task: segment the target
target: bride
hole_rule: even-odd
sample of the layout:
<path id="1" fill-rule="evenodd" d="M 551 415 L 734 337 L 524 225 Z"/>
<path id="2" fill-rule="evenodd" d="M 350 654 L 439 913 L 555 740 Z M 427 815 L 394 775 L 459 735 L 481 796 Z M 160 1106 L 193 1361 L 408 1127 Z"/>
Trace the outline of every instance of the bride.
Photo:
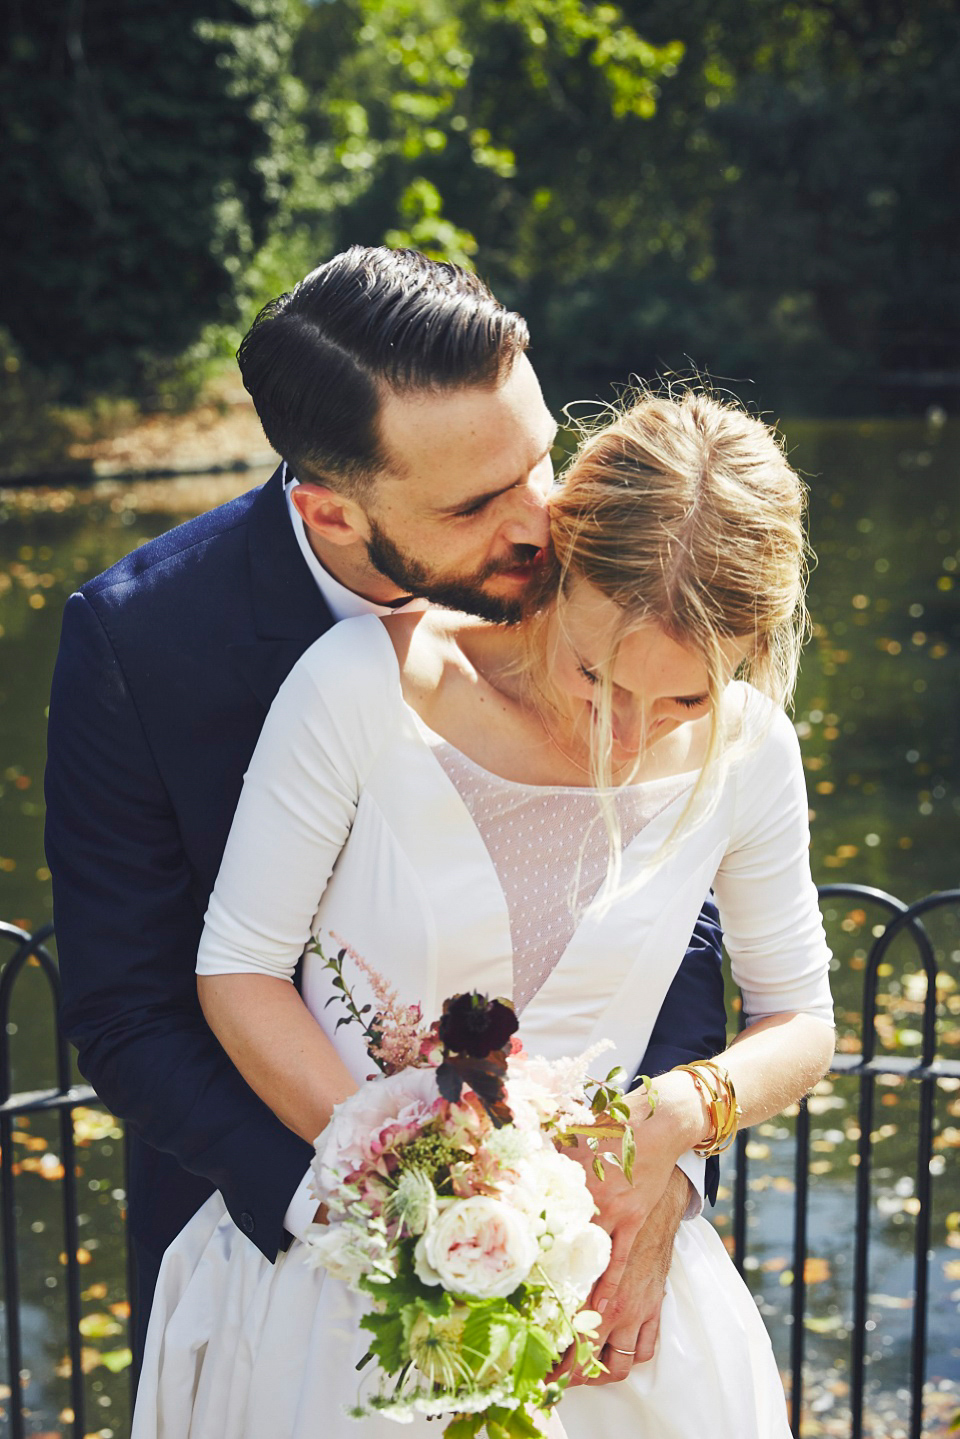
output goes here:
<path id="1" fill-rule="evenodd" d="M 827 1070 L 833 1047 L 827 949 L 808 863 L 807 805 L 797 740 L 783 709 L 792 692 L 804 619 L 802 489 L 772 434 L 758 421 L 705 395 L 643 396 L 584 442 L 550 504 L 555 565 L 521 625 L 495 626 L 444 610 L 344 621 L 322 637 L 297 664 L 275 701 L 253 758 L 209 910 L 198 962 L 200 997 L 211 1028 L 250 1085 L 297 1134 L 312 1140 L 371 1068 L 354 1028 L 336 1030 L 330 973 L 313 953 L 303 957 L 301 994 L 290 981 L 309 943 L 338 935 L 432 1019 L 446 996 L 473 988 L 514 998 L 527 1051 L 560 1057 L 609 1037 L 625 1070 L 635 1072 L 707 889 L 714 888 L 748 1025 L 716 1062 L 735 1088 L 746 1125 L 759 1122 L 796 1100 Z M 132 1439 L 304 1439 L 355 1432 L 344 1410 L 357 1402 L 360 1300 L 332 1278 L 307 1267 L 297 1242 L 273 1266 L 247 1241 L 214 1194 L 168 1250 L 156 1289 Z M 592 1188 L 614 1255 L 591 1300 L 614 1317 L 600 1330 L 612 1383 L 571 1385 L 557 1412 L 569 1439 L 686 1439 L 701 1426 L 719 1439 L 788 1439 L 784 1394 L 760 1315 L 711 1225 L 696 1216 L 679 1226 L 654 1358 L 633 1364 L 637 1336 L 617 1326 L 616 1288 L 634 1239 L 683 1154 L 716 1138 L 699 1086 L 687 1071 L 657 1078 L 655 1112 L 635 1097 L 635 1185 L 614 1174 Z M 368 1439 L 394 1439 L 390 1420 L 363 1420 Z"/>

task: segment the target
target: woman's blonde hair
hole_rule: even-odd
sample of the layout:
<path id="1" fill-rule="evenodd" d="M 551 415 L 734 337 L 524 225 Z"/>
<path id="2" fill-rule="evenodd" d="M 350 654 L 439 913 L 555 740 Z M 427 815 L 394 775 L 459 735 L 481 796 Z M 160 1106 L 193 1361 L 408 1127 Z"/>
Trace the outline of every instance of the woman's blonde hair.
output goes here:
<path id="1" fill-rule="evenodd" d="M 575 580 L 583 580 L 616 604 L 622 616 L 615 642 L 642 625 L 654 624 L 705 663 L 709 684 L 711 731 L 702 775 L 665 849 L 691 813 L 730 734 L 721 733 L 720 700 L 730 672 L 723 641 L 746 642 L 747 653 L 738 673 L 779 706 L 791 700 L 807 623 L 804 596 L 808 554 L 804 529 L 805 489 L 774 431 L 733 403 L 690 388 L 665 394 L 635 393 L 611 421 L 585 435 L 549 505 L 555 558 L 554 597 L 530 625 L 532 678 L 548 695 L 543 634 L 547 614 L 554 609 L 562 625 L 564 604 Z M 600 673 L 591 746 L 591 777 L 601 792 L 613 786 L 611 704 L 614 655 Z M 619 876 L 619 838 L 613 803 L 603 809 L 611 839 L 611 869 L 606 892 Z"/>

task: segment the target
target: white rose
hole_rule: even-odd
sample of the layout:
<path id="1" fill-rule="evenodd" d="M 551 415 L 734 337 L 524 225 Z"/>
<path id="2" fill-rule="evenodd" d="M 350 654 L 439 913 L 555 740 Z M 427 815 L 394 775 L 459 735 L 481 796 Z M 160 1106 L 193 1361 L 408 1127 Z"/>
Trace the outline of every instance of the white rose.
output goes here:
<path id="1" fill-rule="evenodd" d="M 541 1255 L 538 1267 L 543 1270 L 554 1285 L 575 1291 L 581 1302 L 587 1297 L 597 1280 L 609 1265 L 612 1247 L 610 1236 L 595 1223 L 589 1223 L 584 1230 L 568 1238 L 559 1238 Z"/>
<path id="2" fill-rule="evenodd" d="M 531 1156 L 521 1171 L 521 1182 L 531 1198 L 521 1206 L 525 1209 L 532 1203 L 538 1216 L 543 1216 L 537 1228 L 557 1238 L 571 1237 L 590 1225 L 595 1213 L 595 1203 L 587 1186 L 586 1173 L 580 1164 L 550 1146 Z"/>
<path id="3" fill-rule="evenodd" d="M 480 1195 L 456 1201 L 446 1207 L 418 1241 L 415 1251 L 415 1271 L 423 1283 L 442 1284 L 447 1291 L 485 1298 L 507 1297 L 527 1277 L 539 1253 L 538 1244 L 524 1215 L 500 1200 Z"/>

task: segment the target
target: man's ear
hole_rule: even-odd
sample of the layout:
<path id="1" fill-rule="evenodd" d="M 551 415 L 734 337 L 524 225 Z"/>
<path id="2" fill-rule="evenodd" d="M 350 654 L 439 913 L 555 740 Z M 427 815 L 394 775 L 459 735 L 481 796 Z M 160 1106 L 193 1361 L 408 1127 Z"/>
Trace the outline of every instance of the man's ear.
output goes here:
<path id="1" fill-rule="evenodd" d="M 312 482 L 300 482 L 292 491 L 292 502 L 309 530 L 329 543 L 345 546 L 370 539 L 369 523 L 363 510 L 356 502 L 329 488 Z"/>

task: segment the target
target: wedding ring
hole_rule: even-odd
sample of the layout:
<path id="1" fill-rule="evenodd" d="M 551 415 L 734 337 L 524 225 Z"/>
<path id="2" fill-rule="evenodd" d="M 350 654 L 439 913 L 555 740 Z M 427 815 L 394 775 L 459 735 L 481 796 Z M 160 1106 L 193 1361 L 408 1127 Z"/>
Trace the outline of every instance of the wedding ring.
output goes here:
<path id="1" fill-rule="evenodd" d="M 635 1349 L 628 1350 L 619 1348 L 608 1343 L 607 1347 L 611 1349 L 614 1352 L 625 1355 L 633 1356 L 635 1352 Z"/>

